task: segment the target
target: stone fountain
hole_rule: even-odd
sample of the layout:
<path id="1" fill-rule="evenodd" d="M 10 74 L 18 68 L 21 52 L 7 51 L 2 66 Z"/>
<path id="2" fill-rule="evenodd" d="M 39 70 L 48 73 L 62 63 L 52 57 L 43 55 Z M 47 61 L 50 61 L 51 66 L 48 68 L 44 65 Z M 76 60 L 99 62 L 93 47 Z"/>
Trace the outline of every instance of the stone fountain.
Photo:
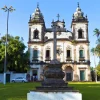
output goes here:
<path id="1" fill-rule="evenodd" d="M 53 22 L 53 23 L 52 27 L 53 25 L 54 37 L 53 54 L 54 56 L 50 63 L 46 65 L 44 72 L 45 79 L 42 83 L 41 81 L 41 86 L 35 88 L 37 89 L 33 91 L 29 91 L 31 92 L 27 94 L 27 100 L 82 100 L 82 97 L 81 92 L 80 94 L 78 90 L 74 90 L 73 87 L 68 87 L 68 83 L 65 83 L 63 79 L 64 77 L 65 76 L 63 71 L 62 70 L 62 65 L 56 58 L 56 32 L 58 28 L 57 27 L 57 23 Z"/>
<path id="2" fill-rule="evenodd" d="M 60 64 L 57 60 L 53 60 L 50 62 L 51 63 L 47 65 L 45 70 L 44 73 L 45 79 L 42 83 L 41 81 L 41 86 L 35 88 L 37 89 L 33 91 L 29 91 L 31 92 L 27 94 L 27 100 L 82 100 L 82 97 L 81 92 L 80 94 L 78 90 L 74 90 L 73 87 L 68 87 L 68 83 L 65 83 L 63 79 L 64 75 L 64 73 L 61 68 L 62 64 Z"/>
<path id="3" fill-rule="evenodd" d="M 50 63 L 50 64 L 47 65 L 44 72 L 45 80 L 40 84 L 43 86 L 39 87 L 36 87 L 36 91 L 45 92 L 59 92 L 57 91 L 62 92 L 66 91 L 66 88 L 68 90 L 72 90 L 72 87 L 69 88 L 67 85 L 67 83 L 65 83 L 63 79 L 65 75 L 64 74 L 64 73 L 61 68 L 62 64 L 59 64 L 61 63 L 56 60 L 52 60 Z"/>

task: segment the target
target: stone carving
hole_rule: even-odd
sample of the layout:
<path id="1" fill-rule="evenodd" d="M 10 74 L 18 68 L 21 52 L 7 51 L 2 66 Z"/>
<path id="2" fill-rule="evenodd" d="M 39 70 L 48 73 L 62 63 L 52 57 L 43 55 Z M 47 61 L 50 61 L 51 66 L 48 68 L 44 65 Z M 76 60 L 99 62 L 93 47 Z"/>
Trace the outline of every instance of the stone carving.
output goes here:
<path id="1" fill-rule="evenodd" d="M 60 57 L 61 52 L 62 54 L 62 49 L 61 48 L 57 48 L 57 53 Z"/>
<path id="2" fill-rule="evenodd" d="M 66 82 L 65 84 L 65 81 L 63 79 L 65 75 L 63 71 L 62 70 L 62 65 L 59 61 L 55 59 L 56 60 L 52 60 L 50 63 L 50 64 L 47 65 L 44 71 L 44 74 L 45 80 L 42 82 L 41 83 L 42 86 L 38 87 L 36 87 L 36 91 L 43 92 L 65 92 L 69 91 L 74 92 L 72 91 L 77 92 L 79 92 L 77 90 L 73 90 L 73 87 L 68 87 L 68 83 Z"/>
<path id="3" fill-rule="evenodd" d="M 51 59 L 50 64 L 60 64 L 60 62 L 56 59 L 52 60 Z"/>

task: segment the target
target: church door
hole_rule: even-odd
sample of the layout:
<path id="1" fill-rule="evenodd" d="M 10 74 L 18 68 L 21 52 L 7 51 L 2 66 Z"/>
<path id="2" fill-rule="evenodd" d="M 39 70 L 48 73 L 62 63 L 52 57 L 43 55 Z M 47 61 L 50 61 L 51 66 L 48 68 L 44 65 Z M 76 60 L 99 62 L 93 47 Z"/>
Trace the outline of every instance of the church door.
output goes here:
<path id="1" fill-rule="evenodd" d="M 38 73 L 38 70 L 36 69 L 37 70 L 33 70 L 33 78 L 32 76 L 33 79 L 31 80 L 35 81 L 38 80 L 38 75 L 37 77 Z"/>
<path id="2" fill-rule="evenodd" d="M 72 81 L 73 79 L 73 71 L 71 66 L 67 66 L 66 69 L 66 81 Z"/>
<path id="3" fill-rule="evenodd" d="M 66 80 L 68 81 L 72 81 L 72 74 L 70 73 L 66 73 Z"/>
<path id="4" fill-rule="evenodd" d="M 84 70 L 80 70 L 80 81 L 84 81 L 85 79 L 85 71 Z"/>

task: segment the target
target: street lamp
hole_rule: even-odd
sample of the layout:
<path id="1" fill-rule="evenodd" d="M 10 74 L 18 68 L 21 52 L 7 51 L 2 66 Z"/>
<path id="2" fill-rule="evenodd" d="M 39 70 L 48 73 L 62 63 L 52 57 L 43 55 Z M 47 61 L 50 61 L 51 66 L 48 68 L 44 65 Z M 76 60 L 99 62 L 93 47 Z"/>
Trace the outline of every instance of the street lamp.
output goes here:
<path id="1" fill-rule="evenodd" d="M 6 35 L 5 48 L 5 54 L 4 67 L 4 84 L 6 84 L 6 71 L 7 59 L 7 44 L 8 32 L 8 26 L 9 16 L 9 12 L 13 12 L 15 10 L 11 5 L 9 8 L 6 6 L 4 6 L 4 7 L 0 9 L 4 10 L 4 12 L 7 12 L 7 31 Z"/>
<path id="2" fill-rule="evenodd" d="M 95 59 L 95 53 L 96 49 L 94 47 L 94 54 L 93 52 L 94 57 L 95 69 L 95 80 L 97 83 L 97 72 L 96 67 L 97 67 Z"/>

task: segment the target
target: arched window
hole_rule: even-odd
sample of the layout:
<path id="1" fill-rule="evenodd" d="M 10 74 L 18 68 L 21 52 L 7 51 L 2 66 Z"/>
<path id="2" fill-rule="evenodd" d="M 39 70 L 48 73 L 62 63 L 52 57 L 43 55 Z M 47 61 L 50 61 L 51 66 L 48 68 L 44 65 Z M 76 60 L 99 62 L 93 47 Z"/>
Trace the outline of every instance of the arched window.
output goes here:
<path id="1" fill-rule="evenodd" d="M 83 52 L 83 50 L 79 50 L 79 57 L 82 58 L 84 57 Z"/>
<path id="2" fill-rule="evenodd" d="M 37 63 L 38 59 L 39 50 L 34 48 L 33 51 L 33 57 L 32 61 L 34 62 L 35 60 Z"/>
<path id="3" fill-rule="evenodd" d="M 34 58 L 38 58 L 38 50 L 33 50 L 33 56 Z"/>
<path id="4" fill-rule="evenodd" d="M 33 34 L 33 38 L 35 39 L 39 39 L 39 31 L 36 29 Z"/>
<path id="5" fill-rule="evenodd" d="M 68 44 L 67 49 L 66 55 L 67 53 L 66 57 L 69 58 L 71 57 L 71 48 Z"/>
<path id="6" fill-rule="evenodd" d="M 46 50 L 46 58 L 50 58 L 50 50 Z"/>
<path id="7" fill-rule="evenodd" d="M 79 29 L 78 32 L 78 37 L 79 39 L 83 38 L 82 29 Z"/>
<path id="8" fill-rule="evenodd" d="M 70 58 L 71 56 L 71 50 L 67 50 L 67 58 Z"/>

